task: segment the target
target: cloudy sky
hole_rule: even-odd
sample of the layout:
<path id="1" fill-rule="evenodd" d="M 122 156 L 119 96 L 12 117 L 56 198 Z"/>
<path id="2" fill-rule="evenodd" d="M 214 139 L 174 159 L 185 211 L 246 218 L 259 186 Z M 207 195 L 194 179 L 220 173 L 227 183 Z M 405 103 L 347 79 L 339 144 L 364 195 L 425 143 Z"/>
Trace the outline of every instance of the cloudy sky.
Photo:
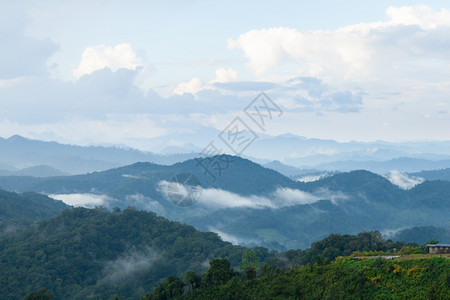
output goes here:
<path id="1" fill-rule="evenodd" d="M 78 144 L 122 144 L 145 149 L 147 139 L 180 133 L 203 133 L 224 129 L 237 116 L 245 117 L 242 111 L 262 90 L 283 110 L 283 115 L 267 125 L 264 133 L 272 135 L 291 133 L 307 137 L 365 141 L 450 140 L 450 4 L 446 1 L 216 1 L 147 0 L 139 1 L 70 0 L 16 1 L 0 0 L 0 137 L 19 134 L 27 137 Z"/>

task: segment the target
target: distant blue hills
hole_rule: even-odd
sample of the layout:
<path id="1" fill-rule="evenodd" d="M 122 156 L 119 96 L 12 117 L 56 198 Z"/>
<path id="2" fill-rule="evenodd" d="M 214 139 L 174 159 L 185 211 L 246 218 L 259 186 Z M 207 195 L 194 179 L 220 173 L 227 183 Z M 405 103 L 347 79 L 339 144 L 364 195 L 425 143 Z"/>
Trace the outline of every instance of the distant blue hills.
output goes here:
<path id="1" fill-rule="evenodd" d="M 214 170 L 215 178 L 205 172 L 196 159 L 190 159 L 170 165 L 141 162 L 108 170 L 80 175 L 43 178 L 15 176 L 0 176 L 0 187 L 7 190 L 21 192 L 33 191 L 61 198 L 71 195 L 87 199 L 93 195 L 102 200 L 100 204 L 109 209 L 132 207 L 153 211 L 169 219 L 192 225 L 201 231 L 214 231 L 229 241 L 249 245 L 260 245 L 279 250 L 285 249 L 306 248 L 313 242 L 333 233 L 353 234 L 358 232 L 376 230 L 389 231 L 416 226 L 433 226 L 449 228 L 448 212 L 450 208 L 450 181 L 426 181 L 408 190 L 402 189 L 380 175 L 364 170 L 338 173 L 312 182 L 298 182 L 274 170 L 266 168 L 249 160 L 234 156 L 218 156 L 210 159 L 222 160 L 222 170 Z M 167 196 L 167 185 L 176 174 L 193 174 L 200 182 L 202 193 L 198 203 L 189 207 L 179 207 L 172 203 Z"/>
<path id="2" fill-rule="evenodd" d="M 343 172 L 362 169 L 383 175 L 392 170 L 409 173 L 446 168 L 450 168 L 450 142 L 426 142 L 392 143 L 378 141 L 369 143 L 353 142 L 340 143 L 332 140 L 310 139 L 290 134 L 276 136 L 263 135 L 247 148 L 243 155 L 253 161 L 274 169 L 288 176 L 307 175 L 318 171 Z M 209 142 L 221 132 L 210 130 L 204 133 L 178 134 L 150 139 L 144 143 L 154 152 L 142 151 L 125 147 L 99 146 L 80 146 L 28 139 L 17 135 L 7 138 L 0 138 L 0 175 L 25 175 L 43 177 L 85 173 L 110 169 L 139 162 L 149 162 L 165 165 L 169 165 L 196 157 Z"/>

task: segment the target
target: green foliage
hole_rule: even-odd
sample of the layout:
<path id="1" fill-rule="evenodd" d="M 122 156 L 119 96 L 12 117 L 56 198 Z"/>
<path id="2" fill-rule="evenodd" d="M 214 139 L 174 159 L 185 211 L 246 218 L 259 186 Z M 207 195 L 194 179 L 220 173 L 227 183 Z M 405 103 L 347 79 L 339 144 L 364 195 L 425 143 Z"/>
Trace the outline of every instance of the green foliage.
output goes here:
<path id="1" fill-rule="evenodd" d="M 373 259 L 361 260 L 355 260 L 349 256 L 324 265 L 312 265 L 304 266 L 287 271 L 263 276 L 254 280 L 244 280 L 238 277 L 234 277 L 225 284 L 219 287 L 203 287 L 176 299 L 448 299 L 450 268 L 450 260 L 445 258 L 439 258 L 404 260 L 400 259 L 394 260 Z"/>
<path id="2" fill-rule="evenodd" d="M 54 298 L 53 292 L 44 287 L 45 288 L 42 288 L 37 291 L 33 291 L 29 293 L 25 296 L 24 300 L 50 300 Z"/>
<path id="3" fill-rule="evenodd" d="M 242 257 L 242 259 L 240 263 L 240 269 L 244 271 L 248 279 L 252 279 L 255 278 L 259 267 L 259 261 L 255 253 L 252 249 L 247 249 L 244 253 Z"/>
<path id="4" fill-rule="evenodd" d="M 202 263 L 216 257 L 229 257 L 233 266 L 237 266 L 245 249 L 222 241 L 217 234 L 196 231 L 193 227 L 170 221 L 151 213 L 129 208 L 119 213 L 109 213 L 100 208 L 96 209 L 73 208 L 65 211 L 57 217 L 31 225 L 13 234 L 0 234 L 0 298 L 9 299 L 22 299 L 27 293 L 45 286 L 53 291 L 56 299 L 79 299 L 96 298 L 107 299 L 116 294 L 122 299 L 134 299 L 139 298 L 156 286 L 165 278 L 171 275 L 182 276 L 187 269 L 203 273 L 206 269 Z M 200 281 L 196 276 L 192 288 L 198 287 Z"/>
<path id="5" fill-rule="evenodd" d="M 208 286 L 218 286 L 224 284 L 230 280 L 233 275 L 233 270 L 228 259 L 224 258 L 222 259 L 218 258 L 214 258 L 214 259 L 210 261 L 210 266 L 208 270 L 205 274 L 203 278 L 203 285 Z"/>
<path id="6" fill-rule="evenodd" d="M 394 242 L 390 240 L 385 241 L 379 231 L 363 232 L 356 235 L 348 235 L 332 234 L 322 240 L 313 243 L 310 248 L 303 250 L 289 250 L 267 259 L 267 263 L 271 264 L 274 267 L 280 267 L 285 269 L 302 265 L 317 263 L 323 264 L 326 260 L 331 261 L 340 256 L 348 256 L 352 254 L 359 255 L 380 255 L 388 253 L 394 253 L 398 250 L 406 246 L 417 247 L 417 244 L 407 244 L 403 242 Z"/>
<path id="7" fill-rule="evenodd" d="M 201 277 L 201 276 L 196 273 L 192 270 L 187 270 L 189 271 L 186 271 L 184 276 L 183 281 L 188 288 L 189 292 L 190 291 L 199 287 L 200 287 L 202 278 Z"/>
<path id="8" fill-rule="evenodd" d="M 430 240 L 425 243 L 427 244 L 439 244 L 439 241 L 433 238 L 433 239 Z"/>
<path id="9" fill-rule="evenodd" d="M 60 213 L 65 209 L 69 207 L 61 201 L 55 200 L 43 195 L 35 193 L 26 193 L 20 194 L 12 192 L 8 192 L 0 189 L 0 221 L 8 221 L 16 218 L 31 221 L 41 219 L 47 219 Z"/>
<path id="10" fill-rule="evenodd" d="M 183 294 L 184 283 L 181 279 L 175 276 L 170 276 L 161 283 L 161 284 L 153 289 L 153 293 L 145 296 L 141 299 L 146 300 L 166 300 L 175 298 Z"/>

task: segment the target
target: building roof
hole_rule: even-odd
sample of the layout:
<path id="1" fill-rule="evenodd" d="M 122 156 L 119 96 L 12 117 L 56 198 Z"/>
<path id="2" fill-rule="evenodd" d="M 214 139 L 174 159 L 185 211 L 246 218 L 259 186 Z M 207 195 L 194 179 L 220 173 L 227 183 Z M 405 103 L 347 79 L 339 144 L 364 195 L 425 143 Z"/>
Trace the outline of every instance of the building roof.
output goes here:
<path id="1" fill-rule="evenodd" d="M 450 244 L 428 244 L 425 246 L 432 247 L 450 247 Z"/>

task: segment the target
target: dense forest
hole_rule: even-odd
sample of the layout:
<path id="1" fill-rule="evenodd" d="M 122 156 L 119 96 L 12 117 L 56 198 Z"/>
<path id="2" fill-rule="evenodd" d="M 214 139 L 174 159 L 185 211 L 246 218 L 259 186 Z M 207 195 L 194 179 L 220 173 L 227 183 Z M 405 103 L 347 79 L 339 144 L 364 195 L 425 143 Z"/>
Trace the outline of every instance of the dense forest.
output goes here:
<path id="1" fill-rule="evenodd" d="M 159 283 L 161 279 L 173 274 L 180 275 L 186 270 L 203 271 L 207 266 L 208 261 L 215 257 L 228 257 L 234 265 L 238 264 L 245 249 L 223 241 L 214 233 L 197 232 L 193 227 L 169 221 L 152 213 L 130 209 L 109 213 L 100 208 L 96 209 L 73 208 L 65 211 L 60 215 L 27 227 L 5 232 L 0 235 L 0 293 L 4 299 L 19 299 L 31 291 L 46 287 L 52 291 L 58 299 L 85 299 L 89 297 L 105 298 L 105 295 L 120 294 L 129 299 L 134 299 L 143 295 L 145 290 Z M 270 254 L 265 249 L 264 256 Z"/>
<path id="2" fill-rule="evenodd" d="M 31 221 L 49 218 L 60 213 L 65 209 L 69 207 L 61 201 L 55 200 L 44 195 L 32 192 L 20 193 L 10 192 L 0 189 L 0 223 L 6 221 L 14 219 L 19 219 Z"/>
<path id="3" fill-rule="evenodd" d="M 426 259 L 397 259 L 393 260 L 375 259 L 356 260 L 351 257 L 340 257 L 332 262 L 318 262 L 285 271 L 268 267 L 263 268 L 261 277 L 255 278 L 249 273 L 237 273 L 232 270 L 226 260 L 216 260 L 211 262 L 211 266 L 202 279 L 200 287 L 196 287 L 196 282 L 188 272 L 185 276 L 184 281 L 174 276 L 169 277 L 150 293 L 141 299 L 146 300 L 179 299 L 448 299 L 450 287 L 450 259 L 437 257 Z M 187 292 L 184 284 L 188 285 Z"/>
<path id="4" fill-rule="evenodd" d="M 251 249 L 247 249 L 242 258 L 239 268 L 233 268 L 227 258 L 211 260 L 208 269 L 203 275 L 188 270 L 183 277 L 169 276 L 141 300 L 196 299 L 448 299 L 450 288 L 450 264 L 449 255 L 430 256 L 426 254 L 428 247 L 382 239 L 380 232 L 366 232 L 356 236 L 333 234 L 323 240 L 316 242 L 307 251 L 292 250 L 269 257 L 264 263 L 258 260 L 256 253 Z M 439 242 L 433 239 L 431 243 Z"/>
<path id="5" fill-rule="evenodd" d="M 309 249 L 277 252 L 260 247 L 246 248 L 222 241 L 217 234 L 197 231 L 193 227 L 159 217 L 152 213 L 129 208 L 122 211 L 117 208 L 111 213 L 100 207 L 95 209 L 71 208 L 52 218 L 2 232 L 0 236 L 0 293 L 4 299 L 21 299 L 29 293 L 53 294 L 56 299 L 80 299 L 95 298 L 106 299 L 114 295 L 119 295 L 121 299 L 137 299 L 168 281 L 175 280 L 170 285 L 180 285 L 179 278 L 184 278 L 188 271 L 190 286 L 183 284 L 182 288 L 187 290 L 199 287 L 207 288 L 204 279 L 214 261 L 231 269 L 231 276 L 255 278 L 267 273 L 282 272 L 305 265 L 326 264 L 338 257 L 352 254 L 356 251 L 393 253 L 402 249 L 410 248 L 422 251 L 418 245 L 384 240 L 379 232 L 367 232 L 356 235 L 346 235 L 334 234 L 313 244 Z M 217 282 L 214 276 L 206 281 Z"/>

